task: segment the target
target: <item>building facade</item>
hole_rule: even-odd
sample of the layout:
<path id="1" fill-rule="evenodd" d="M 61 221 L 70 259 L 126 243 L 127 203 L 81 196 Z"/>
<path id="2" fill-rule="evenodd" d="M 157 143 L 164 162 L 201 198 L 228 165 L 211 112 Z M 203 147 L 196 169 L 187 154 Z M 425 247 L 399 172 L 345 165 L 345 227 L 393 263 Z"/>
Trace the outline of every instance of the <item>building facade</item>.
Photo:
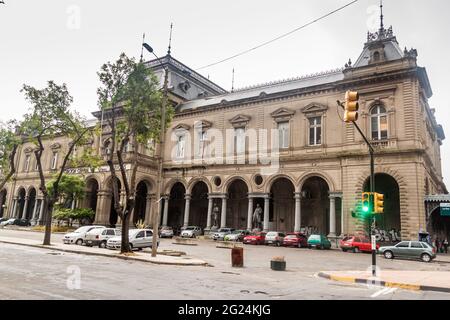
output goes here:
<path id="1" fill-rule="evenodd" d="M 430 229 L 431 213 L 426 210 L 424 203 L 427 196 L 447 193 L 441 170 L 440 146 L 445 138 L 443 128 L 438 124 L 428 100 L 433 94 L 426 71 L 417 64 L 417 50 L 401 49 L 392 29 L 381 26 L 377 33 L 369 33 L 362 53 L 354 64 L 349 61 L 344 68 L 289 80 L 270 83 L 228 92 L 168 55 L 161 60 L 147 62 L 162 82 L 165 66 L 169 71 L 169 93 L 176 112 L 168 131 L 164 153 L 164 190 L 161 205 L 161 224 L 174 227 L 197 225 L 205 229 L 216 227 L 232 227 L 238 229 L 251 229 L 255 228 L 254 213 L 258 206 L 262 209 L 261 226 L 263 230 L 318 232 L 334 237 L 362 231 L 364 226 L 351 214 L 358 211 L 362 192 L 368 191 L 369 165 L 370 160 L 367 145 L 352 124 L 342 122 L 343 113 L 335 101 L 344 99 L 346 90 L 357 90 L 360 95 L 359 126 L 375 147 L 376 191 L 385 194 L 385 213 L 376 219 L 380 239 L 395 241 L 403 238 L 416 238 L 419 231 Z M 25 145 L 18 151 L 18 174 L 0 193 L 1 215 L 31 219 L 35 224 L 41 222 L 39 185 L 32 145 Z M 83 175 L 87 183 L 86 198 L 73 205 L 92 208 L 96 213 L 95 223 L 110 225 L 121 223 L 112 206 L 111 180 L 106 166 L 93 172 L 82 168 L 70 169 L 70 173 Z M 155 198 L 157 167 L 153 147 L 142 145 L 128 153 L 139 153 L 137 208 L 132 221 L 142 220 L 149 224 L 152 216 L 151 205 Z M 62 136 L 60 140 L 48 142 L 46 163 L 49 176 L 62 160 L 57 154 L 68 144 Z M 100 136 L 88 146 L 100 154 L 104 153 Z M 99 122 L 102 115 L 96 111 L 95 115 Z"/>

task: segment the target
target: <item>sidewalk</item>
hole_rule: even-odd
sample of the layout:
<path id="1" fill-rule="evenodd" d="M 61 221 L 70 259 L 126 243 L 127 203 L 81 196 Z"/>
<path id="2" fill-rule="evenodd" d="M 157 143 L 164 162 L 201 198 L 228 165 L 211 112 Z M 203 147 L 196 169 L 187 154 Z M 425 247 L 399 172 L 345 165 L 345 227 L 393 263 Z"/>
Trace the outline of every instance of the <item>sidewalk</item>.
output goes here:
<path id="1" fill-rule="evenodd" d="M 370 271 L 332 271 L 320 272 L 318 276 L 329 280 L 378 286 L 394 288 L 399 288 L 407 290 L 422 291 L 430 291 L 450 293 L 450 272 L 428 271 L 402 271 L 382 270 L 376 278 L 373 278 Z"/>
<path id="2" fill-rule="evenodd" d="M 92 247 L 79 246 L 75 245 L 56 244 L 54 243 L 50 246 L 45 246 L 41 244 L 43 242 L 34 240 L 5 237 L 0 237 L 0 243 L 20 245 L 51 250 L 80 254 L 99 256 L 144 262 L 162 265 L 189 266 L 208 266 L 209 264 L 203 260 L 190 258 L 185 256 L 183 257 L 177 257 L 159 254 L 153 258 L 150 253 L 134 252 L 134 255 L 120 255 L 117 251 Z"/>

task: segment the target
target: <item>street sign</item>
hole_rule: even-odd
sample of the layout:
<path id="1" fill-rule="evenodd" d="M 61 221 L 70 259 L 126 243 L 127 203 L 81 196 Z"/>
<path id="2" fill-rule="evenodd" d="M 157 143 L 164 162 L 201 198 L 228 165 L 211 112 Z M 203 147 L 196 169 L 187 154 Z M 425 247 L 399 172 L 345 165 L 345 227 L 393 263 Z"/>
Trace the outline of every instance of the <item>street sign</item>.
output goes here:
<path id="1" fill-rule="evenodd" d="M 378 250 L 376 248 L 376 236 L 374 235 L 371 236 L 372 250 L 374 251 Z"/>
<path id="2" fill-rule="evenodd" d="M 440 215 L 446 217 L 450 217 L 450 203 L 441 203 L 440 206 Z"/>

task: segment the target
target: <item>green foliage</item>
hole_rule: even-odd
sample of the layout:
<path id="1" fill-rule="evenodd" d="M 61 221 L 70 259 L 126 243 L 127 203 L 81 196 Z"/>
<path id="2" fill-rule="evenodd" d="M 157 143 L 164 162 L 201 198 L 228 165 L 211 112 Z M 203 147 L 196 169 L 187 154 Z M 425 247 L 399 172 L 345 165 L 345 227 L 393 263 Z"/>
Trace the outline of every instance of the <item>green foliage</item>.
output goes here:
<path id="1" fill-rule="evenodd" d="M 75 199 L 82 199 L 84 196 L 86 184 L 83 178 L 77 175 L 73 175 L 63 174 L 59 183 L 59 196 L 63 197 L 63 198 L 72 200 Z M 50 195 L 53 196 L 54 184 L 56 181 L 56 177 L 49 181 L 46 187 L 49 191 Z"/>
<path id="2" fill-rule="evenodd" d="M 0 177 L 7 176 L 11 169 L 10 166 L 10 157 L 15 145 L 22 143 L 20 139 L 17 135 L 15 131 L 17 124 L 15 121 L 10 121 L 6 123 L 0 123 Z"/>
<path id="3" fill-rule="evenodd" d="M 89 208 L 73 209 L 69 209 L 59 208 L 53 211 L 53 218 L 59 221 L 62 221 L 77 220 L 81 223 L 84 220 L 94 221 L 93 220 L 95 216 L 95 212 L 91 209 Z"/>
<path id="4" fill-rule="evenodd" d="M 158 87 L 159 83 L 153 72 L 142 63 L 137 63 L 122 53 L 119 58 L 115 63 L 108 63 L 102 66 L 101 70 L 98 74 L 102 85 L 98 90 L 98 104 L 102 110 L 107 110 L 112 108 L 117 109 L 117 120 L 115 128 L 116 134 L 116 142 L 127 141 L 133 138 L 137 143 L 146 144 L 152 139 L 156 141 L 159 140 L 162 99 L 162 95 Z M 174 112 L 172 108 L 168 107 L 167 118 L 167 122 L 171 121 Z"/>

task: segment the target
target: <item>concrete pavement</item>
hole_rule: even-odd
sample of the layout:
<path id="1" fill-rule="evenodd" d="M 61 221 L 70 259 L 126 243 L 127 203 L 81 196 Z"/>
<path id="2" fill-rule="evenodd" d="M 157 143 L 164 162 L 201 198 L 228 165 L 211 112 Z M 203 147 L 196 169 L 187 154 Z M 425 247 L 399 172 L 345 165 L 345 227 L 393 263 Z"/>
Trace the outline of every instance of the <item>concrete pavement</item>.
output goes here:
<path id="1" fill-rule="evenodd" d="M 398 288 L 417 291 L 429 291 L 450 293 L 450 272 L 434 271 L 416 271 L 394 270 L 385 270 L 379 271 L 376 277 L 373 277 L 370 270 L 367 271 L 349 271 L 345 272 L 341 271 L 334 271 L 320 272 L 318 275 L 323 278 L 335 281 L 351 283 L 357 283 L 361 284 L 394 288 Z"/>
<path id="2" fill-rule="evenodd" d="M 161 252 L 155 257 L 151 257 L 150 253 L 133 252 L 133 254 L 127 255 L 122 255 L 117 251 L 98 248 L 73 245 L 66 245 L 59 243 L 52 243 L 51 246 L 44 246 L 42 243 L 35 240 L 7 237 L 0 237 L 0 243 L 12 244 L 53 250 L 57 251 L 99 256 L 112 257 L 127 260 L 132 260 L 157 264 L 166 265 L 189 266 L 206 266 L 209 264 L 202 260 L 184 256 L 178 257 L 166 255 Z"/>

